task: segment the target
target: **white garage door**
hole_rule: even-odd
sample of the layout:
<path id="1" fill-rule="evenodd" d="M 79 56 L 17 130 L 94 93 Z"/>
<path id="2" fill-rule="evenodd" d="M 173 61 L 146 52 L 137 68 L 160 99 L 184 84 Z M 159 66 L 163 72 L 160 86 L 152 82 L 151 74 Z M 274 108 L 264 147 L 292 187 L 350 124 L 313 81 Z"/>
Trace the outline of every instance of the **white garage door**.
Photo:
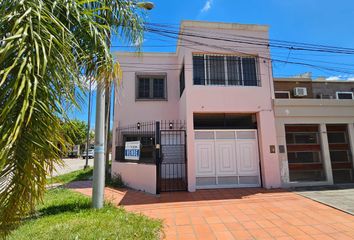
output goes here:
<path id="1" fill-rule="evenodd" d="M 196 170 L 196 184 L 198 189 L 207 188 L 247 187 L 256 187 L 260 186 L 259 160 L 257 134 L 257 130 L 195 130 L 195 148 Z"/>

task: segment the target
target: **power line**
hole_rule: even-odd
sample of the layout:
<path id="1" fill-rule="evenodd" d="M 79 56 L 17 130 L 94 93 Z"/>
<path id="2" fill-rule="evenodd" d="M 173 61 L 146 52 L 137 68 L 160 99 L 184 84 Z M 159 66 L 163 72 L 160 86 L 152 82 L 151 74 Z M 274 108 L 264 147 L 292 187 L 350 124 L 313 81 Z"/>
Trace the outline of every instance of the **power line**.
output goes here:
<path id="1" fill-rule="evenodd" d="M 331 62 L 318 60 L 301 58 L 291 57 L 286 56 L 286 60 L 284 61 L 288 62 L 290 58 L 291 59 L 300 60 L 312 62 L 326 63 L 329 64 L 345 66 L 354 67 L 354 64 L 349 64 L 337 62 Z M 170 65 L 179 66 L 182 64 L 174 63 L 152 63 L 146 62 L 148 63 L 138 62 L 129 62 L 127 63 L 123 63 L 126 65 L 132 65 L 136 66 L 137 65 L 148 65 L 146 66 L 153 65 Z M 282 57 L 282 56 L 275 54 L 272 56 Z M 187 65 L 194 65 L 192 64 L 184 64 Z M 346 69 L 349 70 L 351 69 Z"/>
<path id="2" fill-rule="evenodd" d="M 231 36 L 240 38 L 256 40 L 260 43 L 268 44 L 270 42 L 274 42 L 280 44 L 287 44 L 293 46 L 291 47 L 298 46 L 303 46 L 318 47 L 334 49 L 339 50 L 345 50 L 353 52 L 354 48 L 341 47 L 325 45 L 321 44 L 317 44 L 300 42 L 281 40 L 269 38 L 266 38 L 250 36 L 232 33 L 221 33 L 225 36 Z M 173 29 L 177 29 L 166 24 L 149 23 L 145 23 L 148 25 L 168 29 L 168 28 Z M 206 30 L 201 28 L 196 28 L 198 29 L 193 29 L 193 33 L 197 32 L 202 33 L 215 34 L 215 32 L 211 32 L 210 30 Z M 190 33 L 192 33 L 185 30 L 184 31 L 185 32 Z"/>
<path id="3" fill-rule="evenodd" d="M 242 41 L 231 39 L 217 37 L 213 37 L 184 32 L 180 33 L 168 30 L 155 28 L 146 27 L 146 31 L 153 34 L 176 40 L 181 40 L 190 44 L 179 44 L 187 48 L 191 49 L 195 49 L 199 51 L 206 52 L 205 49 L 199 49 L 191 47 L 193 46 L 207 46 L 212 48 L 216 48 L 230 51 L 234 52 L 238 54 L 244 54 L 248 55 L 253 54 L 242 51 L 236 50 L 229 47 L 222 47 L 225 45 L 213 45 L 204 43 L 199 41 L 195 41 L 190 39 L 191 37 L 196 38 L 206 39 L 220 41 L 226 41 L 232 43 L 241 43 L 250 44 L 252 45 L 247 47 L 261 48 L 261 46 L 269 48 L 270 47 L 275 47 L 269 44 L 270 43 L 265 44 L 259 41 Z M 296 61 L 289 61 L 289 59 L 294 59 L 306 61 L 326 63 L 335 65 L 354 66 L 350 64 L 345 64 L 329 62 L 306 59 L 296 58 L 290 58 L 285 60 L 273 58 L 273 59 L 267 56 L 258 56 L 258 58 L 274 62 L 278 62 L 287 64 L 300 65 L 320 70 L 350 74 L 354 74 L 353 69 L 319 65 L 316 65 L 311 63 Z M 354 54 L 348 51 L 343 51 L 348 49 L 347 48 L 336 48 L 329 46 L 332 49 L 324 49 L 321 47 L 325 45 L 318 45 L 322 48 L 302 48 L 300 49 L 304 51 L 315 51 L 324 52 L 328 51 L 329 53 Z M 292 46 L 287 46 L 283 45 L 282 48 L 285 49 L 298 50 L 301 48 L 295 48 Z M 262 52 L 268 55 L 270 51 L 259 49 L 256 53 L 258 54 Z M 246 49 L 243 45 L 241 49 Z M 316 46 L 314 43 L 310 45 Z M 252 44 L 255 44 L 253 47 Z M 339 49 L 339 51 L 335 50 Z"/>
<path id="4" fill-rule="evenodd" d="M 295 45 L 290 45 L 275 43 L 267 42 L 269 43 L 264 43 L 264 42 L 239 39 L 232 39 L 223 37 L 223 38 L 213 36 L 199 35 L 195 33 L 181 32 L 177 32 L 169 30 L 156 28 L 146 27 L 145 30 L 151 32 L 160 34 L 163 33 L 177 36 L 181 36 L 201 38 L 210 40 L 214 40 L 228 42 L 243 44 L 255 45 L 256 46 L 271 47 L 287 49 L 297 51 L 305 51 L 324 52 L 333 53 L 350 54 L 354 54 L 354 49 L 346 50 L 337 48 L 335 49 L 331 48 L 317 47 L 310 47 Z"/>
<path id="5" fill-rule="evenodd" d="M 299 62 L 291 61 L 287 61 L 273 58 L 258 56 L 260 58 L 266 60 L 279 62 L 292 64 L 295 65 L 301 65 L 321 70 L 322 69 L 323 70 L 335 72 L 339 72 L 349 74 L 354 74 L 354 72 L 351 72 L 352 69 L 338 68 L 331 67 L 327 66 L 320 66 L 308 63 Z M 214 48 L 217 48 L 234 52 L 241 54 L 249 54 L 251 53 L 246 53 L 241 51 L 229 48 L 225 48 L 220 46 L 221 45 L 213 45 L 195 41 L 188 39 L 182 37 L 184 36 L 178 36 L 172 35 L 172 36 L 163 32 L 156 32 L 156 34 L 175 39 L 180 39 L 183 41 L 206 46 Z M 204 38 L 202 35 L 200 38 Z M 192 49 L 194 49 L 190 47 L 186 47 Z"/>

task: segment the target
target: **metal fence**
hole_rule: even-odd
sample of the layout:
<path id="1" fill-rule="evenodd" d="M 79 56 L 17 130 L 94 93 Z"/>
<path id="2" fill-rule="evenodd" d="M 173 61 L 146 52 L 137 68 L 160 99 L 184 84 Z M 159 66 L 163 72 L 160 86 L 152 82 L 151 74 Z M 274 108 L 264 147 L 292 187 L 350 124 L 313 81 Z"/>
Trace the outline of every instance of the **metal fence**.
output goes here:
<path id="1" fill-rule="evenodd" d="M 160 164 L 157 165 L 157 169 L 159 174 L 158 183 L 159 190 L 163 192 L 166 191 L 183 191 L 187 189 L 187 177 L 186 136 L 186 129 L 184 121 L 167 121 L 161 122 L 160 131 L 160 147 L 161 145 L 160 154 L 161 152 Z"/>
<path id="2" fill-rule="evenodd" d="M 187 174 L 186 139 L 186 126 L 185 121 L 177 120 L 170 121 L 166 120 L 162 121 L 140 122 L 124 127 L 118 128 L 116 133 L 116 155 L 115 160 L 121 162 L 131 162 L 147 164 L 155 164 L 157 172 L 157 192 L 164 191 L 182 191 L 187 189 Z M 128 160 L 124 158 L 125 144 L 128 141 L 140 141 L 141 145 L 139 160 Z"/>
<path id="3" fill-rule="evenodd" d="M 121 162 L 149 163 L 154 164 L 156 163 L 155 138 L 156 140 L 156 121 L 151 121 L 153 122 L 148 122 L 138 123 L 134 125 L 129 125 L 125 127 L 118 128 L 116 134 L 116 151 L 115 160 Z M 138 161 L 125 159 L 124 154 L 125 146 L 125 142 L 129 141 L 141 141 L 140 158 Z"/>

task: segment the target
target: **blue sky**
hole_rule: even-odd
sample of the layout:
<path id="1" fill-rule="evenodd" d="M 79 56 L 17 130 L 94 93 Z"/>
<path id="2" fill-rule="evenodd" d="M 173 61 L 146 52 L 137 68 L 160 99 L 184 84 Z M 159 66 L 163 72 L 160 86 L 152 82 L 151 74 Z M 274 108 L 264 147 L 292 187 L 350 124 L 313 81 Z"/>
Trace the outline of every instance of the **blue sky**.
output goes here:
<path id="1" fill-rule="evenodd" d="M 242 23 L 253 24 L 265 24 L 270 26 L 270 38 L 280 40 L 354 48 L 354 0 L 341 0 L 337 1 L 329 0 L 217 0 L 178 0 L 172 1 L 154 0 L 155 8 L 147 13 L 146 21 L 154 23 L 167 24 L 173 28 L 177 27 L 181 20 L 198 20 Z M 323 53 L 303 52 L 275 49 L 271 49 L 272 58 L 301 62 L 305 61 L 323 66 L 340 67 L 354 70 L 354 55 L 346 55 Z M 354 79 L 354 75 L 338 72 L 332 72 L 304 66 L 280 63 L 273 63 L 273 70 L 274 76 L 289 76 L 311 71 L 314 77 L 323 76 L 330 79 Z M 148 33 L 144 36 L 143 51 L 175 51 L 175 39 L 163 39 L 159 36 Z M 87 121 L 87 105 L 83 102 L 81 111 L 77 110 L 69 114 L 73 118 L 78 118 Z M 135 50 L 130 48 L 120 48 L 112 48 L 112 51 L 118 51 Z M 126 43 L 122 43 L 114 38 L 113 45 L 129 45 Z M 92 124 L 95 118 L 95 107 L 93 107 L 92 118 Z M 95 94 L 92 101 L 95 106 Z"/>

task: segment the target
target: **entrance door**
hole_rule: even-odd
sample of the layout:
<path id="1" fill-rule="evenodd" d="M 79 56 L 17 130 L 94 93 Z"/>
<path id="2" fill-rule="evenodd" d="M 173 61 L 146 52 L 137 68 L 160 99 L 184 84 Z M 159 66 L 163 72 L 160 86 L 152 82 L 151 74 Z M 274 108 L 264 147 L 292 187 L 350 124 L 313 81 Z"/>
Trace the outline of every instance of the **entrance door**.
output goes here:
<path id="1" fill-rule="evenodd" d="M 196 182 L 197 188 L 216 188 L 239 187 L 256 187 L 260 186 L 259 162 L 258 150 L 257 131 L 252 129 L 250 130 L 195 130 L 195 149 L 196 171 Z"/>
<path id="2" fill-rule="evenodd" d="M 158 187 L 160 192 L 173 191 L 183 191 L 187 190 L 186 151 L 186 134 L 185 130 L 160 130 L 161 148 L 161 161 L 159 165 L 158 171 L 159 183 Z"/>

